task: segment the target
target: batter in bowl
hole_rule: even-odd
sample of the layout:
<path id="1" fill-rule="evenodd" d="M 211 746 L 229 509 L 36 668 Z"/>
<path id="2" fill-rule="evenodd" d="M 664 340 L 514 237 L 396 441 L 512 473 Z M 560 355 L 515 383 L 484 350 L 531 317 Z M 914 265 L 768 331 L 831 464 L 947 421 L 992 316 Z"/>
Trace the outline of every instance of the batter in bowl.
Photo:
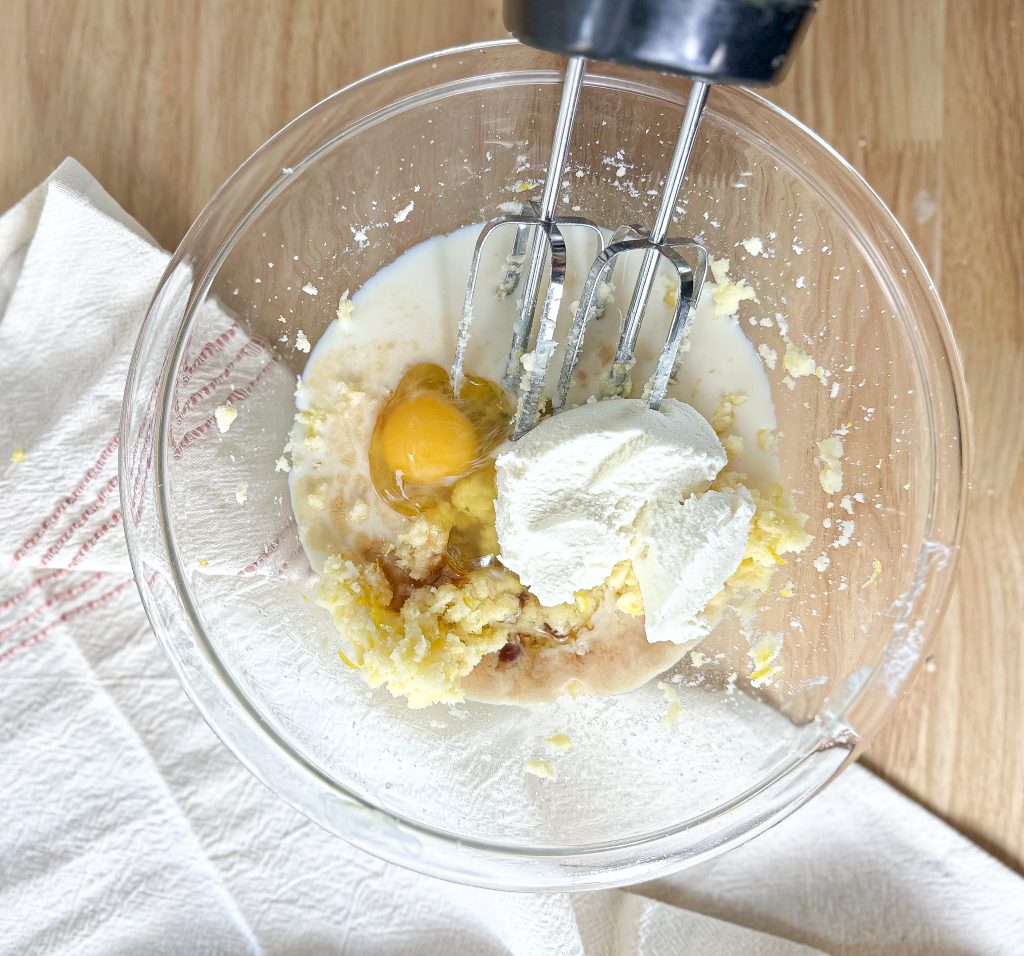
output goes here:
<path id="1" fill-rule="evenodd" d="M 356 668 L 371 687 L 383 686 L 415 707 L 469 700 L 534 704 L 569 695 L 622 693 L 667 670 L 704 637 L 727 608 L 749 615 L 785 554 L 803 549 L 810 539 L 777 483 L 772 394 L 760 360 L 735 319 L 736 309 L 755 291 L 728 276 L 728 262 L 716 262 L 666 402 L 655 412 L 638 399 L 596 399 L 613 352 L 622 307 L 613 285 L 605 290 L 603 313 L 592 324 L 567 411 L 543 420 L 524 439 L 506 441 L 513 406 L 498 385 L 509 337 L 511 301 L 480 289 L 466 367 L 470 376 L 456 397 L 447 379 L 477 225 L 414 246 L 339 305 L 338 316 L 316 345 L 296 394 L 298 410 L 286 457 L 294 513 L 306 553 L 321 579 L 315 600 L 332 614 L 339 665 Z M 674 303 L 667 281 L 648 311 L 633 379 L 642 383 L 653 369 Z M 571 259 L 566 292 L 576 295 L 590 260 L 587 248 Z M 491 243 L 493 260 L 482 264 L 481 274 L 501 275 L 498 243 Z"/>

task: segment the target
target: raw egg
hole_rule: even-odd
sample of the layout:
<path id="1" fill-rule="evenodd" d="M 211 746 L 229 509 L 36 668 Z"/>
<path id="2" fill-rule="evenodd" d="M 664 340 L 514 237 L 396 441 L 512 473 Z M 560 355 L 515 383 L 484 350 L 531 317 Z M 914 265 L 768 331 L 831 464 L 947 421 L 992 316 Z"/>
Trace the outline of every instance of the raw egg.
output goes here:
<path id="1" fill-rule="evenodd" d="M 380 435 L 380 445 L 385 463 L 390 471 L 401 472 L 403 480 L 418 484 L 431 484 L 466 473 L 476 456 L 478 442 L 473 424 L 449 397 L 439 394 L 420 393 L 408 396 L 395 405 L 384 420 Z"/>
<path id="2" fill-rule="evenodd" d="M 468 374 L 458 397 L 453 393 L 447 371 L 436 365 L 424 363 L 413 366 L 407 371 L 379 412 L 371 441 L 370 454 L 371 475 L 378 493 L 393 507 L 405 513 L 421 512 L 426 508 L 450 501 L 452 488 L 456 481 L 488 464 L 493 450 L 508 435 L 511 416 L 510 403 L 499 386 L 489 380 Z"/>

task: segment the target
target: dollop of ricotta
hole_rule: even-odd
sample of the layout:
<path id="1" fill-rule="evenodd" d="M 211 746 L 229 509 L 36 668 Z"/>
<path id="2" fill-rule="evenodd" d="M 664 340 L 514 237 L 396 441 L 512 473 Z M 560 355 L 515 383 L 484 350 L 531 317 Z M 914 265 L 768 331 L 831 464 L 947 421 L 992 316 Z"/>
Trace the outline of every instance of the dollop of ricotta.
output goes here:
<path id="1" fill-rule="evenodd" d="M 638 399 L 614 399 L 581 406 L 543 420 L 519 441 L 509 444 L 496 459 L 496 522 L 501 560 L 546 607 L 568 602 L 576 592 L 601 584 L 621 560 L 631 560 L 643 600 L 647 640 L 691 643 L 703 637 L 708 629 L 700 614 L 742 561 L 754 512 L 753 498 L 743 486 L 716 491 L 709 486 L 727 462 L 726 452 L 710 424 L 691 406 L 669 398 L 657 412 Z"/>

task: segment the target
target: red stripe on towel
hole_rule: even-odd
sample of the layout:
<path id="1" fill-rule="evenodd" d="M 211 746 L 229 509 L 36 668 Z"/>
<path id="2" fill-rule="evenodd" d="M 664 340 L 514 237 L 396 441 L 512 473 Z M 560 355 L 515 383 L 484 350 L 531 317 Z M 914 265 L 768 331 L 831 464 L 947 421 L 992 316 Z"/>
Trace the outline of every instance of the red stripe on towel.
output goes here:
<path id="1" fill-rule="evenodd" d="M 56 628 L 84 614 L 97 609 L 128 588 L 134 586 L 134 580 L 129 578 L 97 598 L 64 612 L 50 624 L 0 653 L 0 664 L 4 663 L 21 651 L 39 642 Z"/>
<path id="2" fill-rule="evenodd" d="M 120 438 L 119 433 L 115 433 L 94 463 L 85 473 L 71 494 L 63 499 L 54 510 L 29 537 L 14 554 L 14 560 L 21 561 L 39 541 L 45 533 L 62 514 L 78 500 L 92 481 L 100 472 L 114 451 L 118 447 Z"/>

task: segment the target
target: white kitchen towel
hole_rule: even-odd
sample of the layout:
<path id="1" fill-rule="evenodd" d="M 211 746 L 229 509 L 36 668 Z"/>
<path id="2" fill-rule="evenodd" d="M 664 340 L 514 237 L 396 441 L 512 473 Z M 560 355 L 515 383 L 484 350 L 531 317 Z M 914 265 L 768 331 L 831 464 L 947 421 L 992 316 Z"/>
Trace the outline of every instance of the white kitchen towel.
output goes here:
<path id="1" fill-rule="evenodd" d="M 922 809 L 858 767 L 806 807 L 748 846 L 671 878 L 633 889 L 577 895 L 509 894 L 450 885 L 378 861 L 326 833 L 268 793 L 217 741 L 184 696 L 149 629 L 128 570 L 119 521 L 116 429 L 128 356 L 166 256 L 78 164 L 70 161 L 0 221 L 0 595 L 0 953 L 266 953 L 581 954 L 1009 953 L 1024 952 L 1024 881 Z M 225 317 L 223 329 L 196 374 L 196 387 L 231 393 L 237 382 L 286 374 Z"/>

